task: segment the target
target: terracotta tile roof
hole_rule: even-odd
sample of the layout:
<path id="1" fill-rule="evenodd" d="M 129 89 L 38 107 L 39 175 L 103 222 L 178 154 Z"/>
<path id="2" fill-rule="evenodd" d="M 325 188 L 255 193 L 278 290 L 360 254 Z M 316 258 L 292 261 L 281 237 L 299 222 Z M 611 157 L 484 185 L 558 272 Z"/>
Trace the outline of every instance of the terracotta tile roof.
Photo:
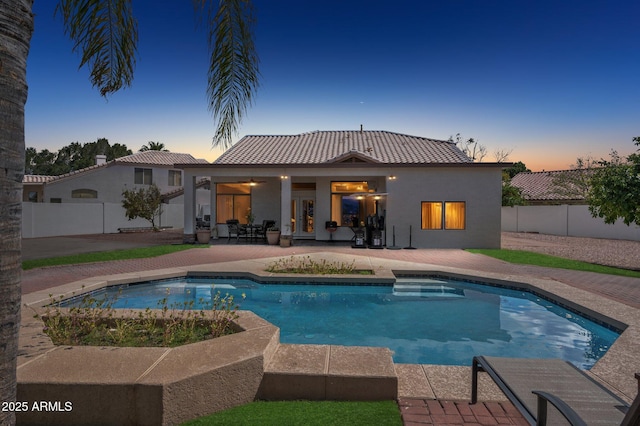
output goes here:
<path id="1" fill-rule="evenodd" d="M 161 194 L 163 201 L 166 201 L 175 198 L 184 194 L 184 187 L 182 186 L 177 188 L 170 191 L 164 192 L 166 193 Z M 210 178 L 201 178 L 196 182 L 195 187 L 196 189 L 201 188 L 205 186 L 210 184 Z"/>
<path id="2" fill-rule="evenodd" d="M 579 174 L 588 171 L 584 170 L 561 170 L 559 171 L 527 172 L 521 172 L 512 178 L 511 184 L 521 189 L 524 197 L 528 200 L 536 200 L 540 201 L 545 200 L 554 201 L 583 200 L 585 196 L 581 195 L 581 191 L 573 182 L 579 180 Z M 559 182 L 565 182 L 563 186 L 559 186 Z"/>
<path id="3" fill-rule="evenodd" d="M 62 175 L 56 176 L 52 177 L 54 178 L 49 181 L 55 181 L 74 176 L 98 169 L 106 168 L 108 165 L 113 163 L 113 161 L 109 162 L 98 165 L 95 165 L 85 168 L 73 171 L 70 172 Z"/>
<path id="4" fill-rule="evenodd" d="M 37 184 L 44 183 L 48 182 L 48 181 L 56 178 L 55 176 L 37 175 L 24 175 L 23 178 L 22 183 L 25 184 Z"/>
<path id="5" fill-rule="evenodd" d="M 201 159 L 195 159 L 192 155 L 188 154 L 150 150 L 148 151 L 138 152 L 128 156 L 118 158 L 113 161 L 118 164 L 125 163 L 155 165 L 172 166 L 175 164 L 208 164 L 208 161 Z"/>
<path id="6" fill-rule="evenodd" d="M 407 135 L 384 131 L 315 131 L 296 135 L 265 135 L 245 136 L 216 160 L 213 164 L 310 164 L 335 163 L 351 159 L 362 162 L 393 164 L 465 163 L 473 162 L 451 142 Z"/>
<path id="7" fill-rule="evenodd" d="M 206 159 L 197 159 L 188 154 L 158 151 L 146 151 L 139 152 L 104 163 L 99 165 L 95 165 L 57 176 L 50 176 L 45 182 L 49 182 L 56 181 L 72 177 L 99 169 L 108 167 L 119 164 L 160 166 L 173 167 L 176 163 L 185 164 L 210 164 Z"/>

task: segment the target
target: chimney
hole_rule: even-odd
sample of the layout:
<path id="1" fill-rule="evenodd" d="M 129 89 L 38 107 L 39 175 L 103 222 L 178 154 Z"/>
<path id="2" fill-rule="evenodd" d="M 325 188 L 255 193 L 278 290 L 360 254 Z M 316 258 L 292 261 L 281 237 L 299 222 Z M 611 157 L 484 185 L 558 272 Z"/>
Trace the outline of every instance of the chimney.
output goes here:
<path id="1" fill-rule="evenodd" d="M 363 131 L 363 126 L 361 123 L 360 128 L 360 133 L 364 132 Z"/>
<path id="2" fill-rule="evenodd" d="M 95 164 L 97 165 L 101 165 L 106 164 L 106 155 L 96 155 L 95 160 Z"/>

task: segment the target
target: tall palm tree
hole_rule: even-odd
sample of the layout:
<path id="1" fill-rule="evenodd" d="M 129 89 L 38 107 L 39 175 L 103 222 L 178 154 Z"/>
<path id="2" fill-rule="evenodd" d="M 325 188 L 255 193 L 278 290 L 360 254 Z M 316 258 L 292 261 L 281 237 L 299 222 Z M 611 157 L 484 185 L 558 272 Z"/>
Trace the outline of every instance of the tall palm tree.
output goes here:
<path id="1" fill-rule="evenodd" d="M 16 401 L 16 363 L 20 309 L 22 182 L 25 155 L 24 106 L 27 99 L 26 66 L 33 27 L 32 0 L 0 0 L 0 222 L 0 401 Z M 201 14 L 208 28 L 207 32 L 211 57 L 209 67 L 208 88 L 209 106 L 218 125 L 212 144 L 228 146 L 258 86 L 258 62 L 252 35 L 252 13 L 250 0 L 193 0 L 196 11 Z M 132 0 L 59 0 L 57 11 L 62 15 L 65 31 L 74 43 L 73 50 L 81 53 L 81 66 L 89 66 L 91 84 L 105 97 L 132 84 L 137 41 L 137 23 L 132 14 Z M 16 421 L 13 413 L 0 411 L 0 424 L 12 424 Z"/>
<path id="2" fill-rule="evenodd" d="M 150 141 L 146 144 L 142 146 L 139 151 L 141 152 L 148 151 L 158 151 L 169 152 L 169 150 L 165 149 L 165 145 L 160 142 Z"/>

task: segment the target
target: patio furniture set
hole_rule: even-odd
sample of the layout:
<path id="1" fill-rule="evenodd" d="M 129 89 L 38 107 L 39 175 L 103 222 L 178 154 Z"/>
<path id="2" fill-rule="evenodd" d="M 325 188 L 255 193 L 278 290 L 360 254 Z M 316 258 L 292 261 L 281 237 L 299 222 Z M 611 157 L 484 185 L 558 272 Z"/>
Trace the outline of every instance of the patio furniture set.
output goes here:
<path id="1" fill-rule="evenodd" d="M 261 241 L 267 242 L 267 231 L 274 227 L 276 222 L 275 220 L 263 220 L 262 224 L 255 224 L 251 223 L 247 224 L 240 224 L 237 219 L 231 219 L 226 221 L 228 232 L 228 242 L 235 237 L 237 243 L 242 237 L 247 241 L 253 243 Z"/>

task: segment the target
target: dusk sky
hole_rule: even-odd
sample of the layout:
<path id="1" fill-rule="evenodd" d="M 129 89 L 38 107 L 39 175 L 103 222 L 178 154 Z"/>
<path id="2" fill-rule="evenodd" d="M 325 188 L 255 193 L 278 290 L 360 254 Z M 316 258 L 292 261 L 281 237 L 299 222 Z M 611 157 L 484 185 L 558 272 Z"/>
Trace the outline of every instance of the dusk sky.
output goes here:
<path id="1" fill-rule="evenodd" d="M 256 16 L 255 37 L 260 61 L 261 85 L 235 140 L 249 134 L 294 134 L 316 130 L 371 130 L 383 130 L 444 140 L 458 133 L 486 145 L 490 154 L 483 161 L 492 161 L 495 149 L 512 150 L 509 161 L 522 161 L 533 171 L 567 169 L 580 157 L 607 158 L 612 148 L 625 155 L 635 151 L 632 138 L 640 133 L 640 0 L 447 0 L 433 1 L 323 0 L 254 0 Z M 198 27 L 191 0 L 135 0 L 132 5 L 139 24 L 138 58 L 133 86 L 105 99 L 90 85 L 87 69 L 78 69 L 79 56 L 71 52 L 72 42 L 64 35 L 60 16 L 54 17 L 54 0 L 34 0 L 35 26 L 28 63 L 29 96 L 26 107 L 26 146 L 55 151 L 72 142 L 92 142 L 102 137 L 136 151 L 149 141 L 162 142 L 170 150 L 213 161 L 222 151 L 210 147 L 215 128 L 206 100 L 208 53 L 205 28 Z"/>

